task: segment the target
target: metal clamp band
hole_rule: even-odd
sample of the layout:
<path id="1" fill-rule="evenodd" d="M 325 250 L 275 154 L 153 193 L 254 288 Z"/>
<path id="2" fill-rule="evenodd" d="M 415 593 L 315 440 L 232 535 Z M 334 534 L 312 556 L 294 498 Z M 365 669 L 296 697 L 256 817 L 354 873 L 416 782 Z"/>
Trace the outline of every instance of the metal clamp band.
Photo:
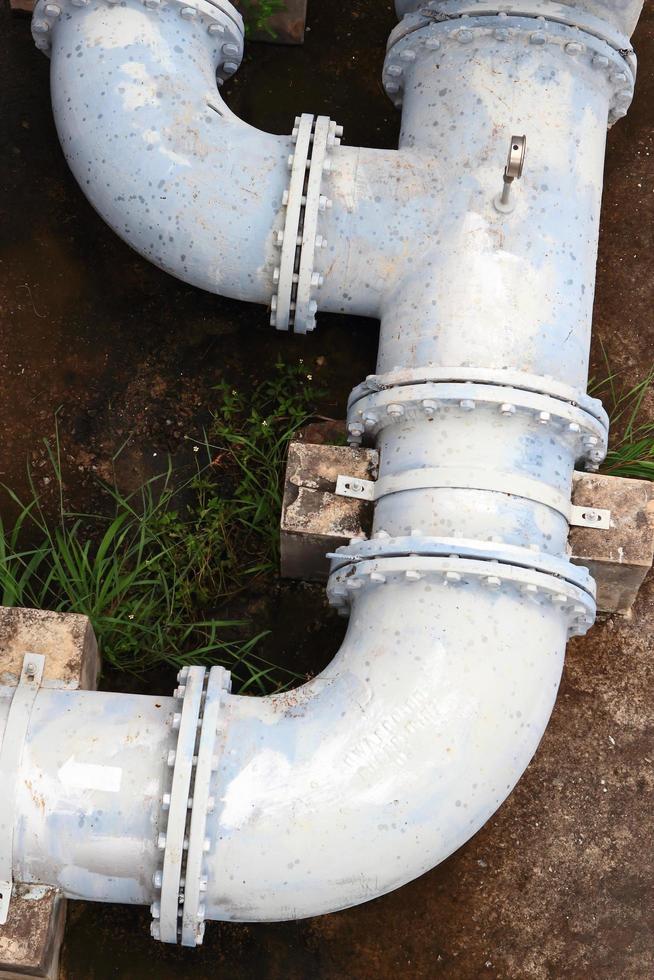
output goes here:
<path id="1" fill-rule="evenodd" d="M 4 925 L 7 920 L 13 887 L 13 848 L 17 783 L 25 741 L 29 728 L 32 711 L 43 678 L 45 657 L 37 654 L 27 654 L 24 658 L 21 674 L 10 705 L 0 752 L 0 925 Z"/>
<path id="2" fill-rule="evenodd" d="M 538 480 L 512 473 L 495 474 L 482 469 L 455 467 L 440 467 L 408 470 L 399 474 L 383 477 L 377 481 L 370 481 L 348 476 L 339 476 L 336 485 L 336 495 L 374 501 L 394 493 L 413 490 L 440 489 L 461 489 L 497 492 L 526 499 L 546 506 L 560 513 L 570 524 L 606 529 L 610 526 L 610 512 L 592 508 L 575 508 L 564 494 Z"/>

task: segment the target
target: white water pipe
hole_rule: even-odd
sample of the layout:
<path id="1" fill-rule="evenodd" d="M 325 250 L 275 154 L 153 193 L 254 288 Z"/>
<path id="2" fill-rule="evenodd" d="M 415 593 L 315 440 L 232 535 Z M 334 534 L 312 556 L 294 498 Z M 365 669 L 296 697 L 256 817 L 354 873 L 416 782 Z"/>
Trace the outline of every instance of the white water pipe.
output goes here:
<path id="1" fill-rule="evenodd" d="M 224 0 L 212 7 L 129 3 L 116 9 L 94 0 L 75 10 L 39 0 L 33 28 L 43 47 L 52 44 L 54 111 L 68 157 L 92 202 L 132 244 L 187 280 L 259 302 L 276 289 L 276 233 L 293 229 L 294 181 L 310 156 L 298 259 L 308 256 L 321 308 L 380 313 L 382 324 L 378 373 L 352 392 L 347 420 L 351 441 L 374 440 L 381 452 L 373 537 L 340 550 L 333 560 L 328 597 L 350 620 L 345 643 L 329 668 L 298 691 L 260 699 L 231 696 L 222 671 L 213 670 L 202 702 L 202 671 L 184 672 L 175 700 L 39 690 L 25 732 L 15 798 L 10 870 L 15 880 L 53 884 L 74 898 L 153 904 L 154 936 L 191 945 L 201 941 L 204 918 L 257 921 L 312 915 L 366 901 L 437 865 L 481 826 L 510 791 L 538 745 L 557 692 L 567 635 L 586 632 L 594 617 L 593 585 L 586 571 L 570 565 L 565 554 L 574 463 L 596 468 L 606 449 L 606 417 L 585 390 L 606 123 L 624 113 L 632 92 L 634 59 L 622 31 L 632 27 L 638 4 L 619 4 L 610 19 L 604 4 L 502 3 L 432 3 L 421 13 L 410 10 L 390 39 L 384 78 L 388 93 L 403 106 L 402 147 L 396 154 L 339 147 L 334 127 L 302 118 L 292 138 L 267 137 L 238 122 L 221 103 L 208 110 L 214 66 L 227 75 L 240 52 L 237 18 Z M 522 131 L 529 146 L 523 177 L 511 189 L 511 210 L 496 207 L 509 140 Z M 18 731 L 15 691 L 0 688 L 0 732 Z"/>

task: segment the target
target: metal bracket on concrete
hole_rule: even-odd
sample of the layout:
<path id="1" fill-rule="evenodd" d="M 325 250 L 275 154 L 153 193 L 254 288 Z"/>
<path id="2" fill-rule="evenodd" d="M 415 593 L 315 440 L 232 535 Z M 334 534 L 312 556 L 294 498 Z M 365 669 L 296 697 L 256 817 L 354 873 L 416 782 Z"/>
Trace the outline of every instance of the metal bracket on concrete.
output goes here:
<path id="1" fill-rule="evenodd" d="M 338 476 L 335 495 L 369 501 L 375 501 L 388 494 L 416 489 L 469 489 L 503 493 L 528 499 L 552 508 L 564 516 L 570 525 L 606 530 L 610 528 L 611 511 L 595 508 L 574 506 L 559 491 L 538 481 L 515 474 L 498 475 L 470 469 L 444 467 L 412 470 L 376 481 L 371 481 L 344 475 Z"/>
<path id="2" fill-rule="evenodd" d="M 609 530 L 611 526 L 611 511 L 606 509 L 583 507 L 571 505 L 568 521 L 571 526 L 578 527 L 586 527 L 601 530 Z"/>
<path id="3" fill-rule="evenodd" d="M 379 496 L 376 491 L 377 485 L 376 481 L 371 481 L 349 476 L 340 475 L 337 479 L 335 493 L 339 496 L 354 498 L 362 500 L 373 501 Z"/>
<path id="4" fill-rule="evenodd" d="M 13 888 L 13 846 L 15 818 L 16 790 L 24 745 L 35 700 L 41 685 L 45 663 L 45 656 L 29 653 L 24 658 L 22 671 L 11 702 L 0 752 L 0 926 L 6 924 Z"/>

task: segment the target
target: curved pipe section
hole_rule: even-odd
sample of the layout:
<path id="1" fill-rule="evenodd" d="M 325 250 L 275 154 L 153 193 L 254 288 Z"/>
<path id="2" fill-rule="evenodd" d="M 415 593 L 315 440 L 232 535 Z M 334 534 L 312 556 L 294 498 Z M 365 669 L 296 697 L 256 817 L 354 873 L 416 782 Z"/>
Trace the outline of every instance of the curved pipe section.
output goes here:
<path id="1" fill-rule="evenodd" d="M 42 4 L 33 23 L 37 42 L 51 53 L 51 90 L 55 121 L 66 159 L 90 203 L 121 238 L 157 266 L 192 285 L 233 298 L 269 305 L 274 289 L 274 270 L 280 259 L 275 239 L 284 226 L 284 193 L 289 183 L 288 157 L 295 151 L 292 136 L 274 136 L 243 123 L 226 105 L 215 82 L 224 60 L 224 35 L 210 34 L 203 19 L 184 19 L 175 3 L 148 6 L 134 0 L 118 9 L 98 0 L 55 20 L 45 18 Z M 320 217 L 320 231 L 326 246 L 317 255 L 316 271 L 325 278 L 318 297 L 320 310 L 376 317 L 390 281 L 400 278 L 418 242 L 429 242 L 438 219 L 438 192 L 443 183 L 442 169 L 434 156 L 337 146 L 325 189 L 333 206 Z"/>
<path id="2" fill-rule="evenodd" d="M 473 577 L 454 584 L 439 573 L 438 562 L 422 563 L 423 579 L 353 591 L 352 614 L 343 647 L 326 671 L 296 691 L 264 698 L 226 696 L 216 747 L 221 759 L 215 786 L 216 810 L 207 831 L 212 844 L 208 860 L 207 918 L 252 921 L 310 916 L 360 903 L 406 883 L 443 860 L 481 827 L 512 789 L 539 744 L 557 694 L 569 622 L 545 591 L 535 598 L 507 578 L 496 591 Z M 17 880 L 54 884 L 72 899 L 144 904 L 155 900 L 153 878 L 161 860 L 156 841 L 166 825 L 161 811 L 161 787 L 173 734 L 173 699 L 45 690 L 39 693 L 24 752 L 15 843 Z M 10 690 L 0 692 L 0 732 L 7 716 Z M 578 589 L 566 589 L 579 602 L 587 601 Z M 401 629 L 395 613 L 403 609 Z M 534 638 L 526 650 L 524 636 Z"/>
<path id="3" fill-rule="evenodd" d="M 386 91 L 403 110 L 401 149 L 395 153 L 332 146 L 317 197 L 310 178 L 316 160 L 298 157 L 300 119 L 294 137 L 267 136 L 239 122 L 216 95 L 214 76 L 233 73 L 242 42 L 226 0 L 188 6 L 154 0 L 113 9 L 101 0 L 87 0 L 64 16 L 57 3 L 39 1 L 33 30 L 52 51 L 53 98 L 58 128 L 72 168 L 95 206 L 133 247 L 187 281 L 240 299 L 267 302 L 275 281 L 280 233 L 287 234 L 289 173 L 309 172 L 301 206 L 320 210 L 314 274 L 322 309 L 378 314 L 382 320 L 378 372 L 353 390 L 348 409 L 349 442 L 376 444 L 381 456 L 372 539 L 352 542 L 333 556 L 328 599 L 351 620 L 343 647 L 326 672 L 296 691 L 258 700 L 228 695 L 213 672 L 202 697 L 202 668 L 183 671 L 175 700 L 41 690 L 26 734 L 16 805 L 13 862 L 16 879 L 56 885 L 73 898 L 152 904 L 155 939 L 200 943 L 204 918 L 256 921 L 308 916 L 356 904 L 399 886 L 442 861 L 477 830 L 510 792 L 538 745 L 556 697 L 567 637 L 586 632 L 596 612 L 591 576 L 569 564 L 566 547 L 573 468 L 597 468 L 606 453 L 607 417 L 585 391 L 606 124 L 624 115 L 633 90 L 634 52 L 615 32 L 630 29 L 638 4 L 621 2 L 605 22 L 606 3 L 502 2 L 502 16 L 489 4 L 442 0 L 417 15 L 414 3 L 390 41 L 384 72 Z M 520 131 L 526 133 L 530 153 L 509 208 L 498 207 L 508 145 Z M 12 691 L 0 689 L 0 732 L 10 714 Z M 300 217 L 294 231 L 303 250 L 307 233 Z"/>

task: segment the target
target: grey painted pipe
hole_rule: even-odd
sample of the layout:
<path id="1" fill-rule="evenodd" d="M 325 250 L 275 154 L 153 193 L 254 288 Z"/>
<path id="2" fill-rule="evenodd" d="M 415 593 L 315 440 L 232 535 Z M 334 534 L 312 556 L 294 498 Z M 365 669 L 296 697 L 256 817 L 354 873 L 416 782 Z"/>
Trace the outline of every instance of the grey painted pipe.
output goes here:
<path id="1" fill-rule="evenodd" d="M 634 58 L 624 33 L 633 28 L 640 4 L 516 2 L 443 2 L 416 13 L 413 2 L 398 6 L 405 16 L 391 38 L 384 73 L 385 88 L 404 113 L 398 153 L 333 146 L 321 189 L 333 202 L 318 217 L 329 247 L 316 254 L 316 271 L 324 275 L 319 308 L 378 314 L 382 320 L 378 372 L 353 391 L 347 415 L 350 440 L 375 442 L 381 454 L 373 536 L 334 555 L 328 597 L 350 620 L 344 645 L 326 671 L 296 691 L 261 699 L 232 696 L 214 671 L 201 702 L 202 674 L 185 672 L 174 700 L 40 690 L 26 731 L 15 805 L 13 875 L 16 880 L 54 884 L 74 898 L 152 904 L 154 937 L 191 945 L 201 941 L 204 919 L 263 920 L 307 916 L 353 905 L 397 887 L 443 860 L 481 826 L 511 790 L 539 743 L 556 696 L 567 637 L 587 631 L 595 615 L 594 586 L 587 572 L 569 565 L 566 549 L 573 466 L 597 467 L 606 450 L 607 420 L 600 405 L 585 395 L 606 126 L 625 113 L 633 88 Z M 90 200 L 128 242 L 185 281 L 251 301 L 267 302 L 273 291 L 294 140 L 259 133 L 236 119 L 216 96 L 212 74 L 233 72 L 241 48 L 234 12 L 223 0 L 215 7 L 129 2 L 118 8 L 90 0 L 77 10 L 39 1 L 33 26 L 41 47 L 51 47 L 53 100 L 59 132 L 72 167 Z M 507 208 L 497 207 L 509 142 L 517 133 L 527 134 L 528 156 Z M 8 728 L 14 688 L 0 688 L 0 732 Z M 187 816 L 188 777 L 195 766 L 193 800 Z M 206 17 L 217 18 L 224 31 L 209 31 Z"/>

